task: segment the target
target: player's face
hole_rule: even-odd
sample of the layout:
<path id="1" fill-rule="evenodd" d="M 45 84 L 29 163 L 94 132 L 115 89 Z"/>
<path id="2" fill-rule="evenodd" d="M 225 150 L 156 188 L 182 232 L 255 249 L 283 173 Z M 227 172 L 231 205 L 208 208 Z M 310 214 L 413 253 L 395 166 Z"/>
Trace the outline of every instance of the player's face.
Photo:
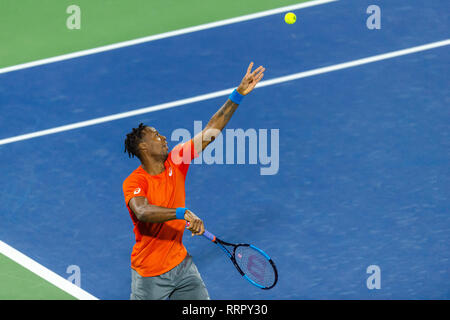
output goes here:
<path id="1" fill-rule="evenodd" d="M 166 137 L 160 134 L 155 128 L 151 127 L 147 127 L 145 130 L 144 141 L 148 147 L 148 151 L 152 157 L 161 158 L 164 162 L 167 158 L 168 154 L 168 146 L 167 142 Z"/>

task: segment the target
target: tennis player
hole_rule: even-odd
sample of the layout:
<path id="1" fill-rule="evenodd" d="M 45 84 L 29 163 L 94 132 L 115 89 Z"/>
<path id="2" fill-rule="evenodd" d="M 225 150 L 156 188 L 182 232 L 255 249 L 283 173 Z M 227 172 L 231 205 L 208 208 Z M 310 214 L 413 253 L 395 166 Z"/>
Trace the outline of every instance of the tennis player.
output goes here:
<path id="1" fill-rule="evenodd" d="M 191 210 L 185 208 L 185 179 L 191 161 L 211 143 L 223 130 L 245 95 L 249 94 L 263 77 L 265 69 L 261 66 L 252 71 L 253 61 L 238 87 L 231 94 L 223 106 L 216 112 L 202 131 L 189 141 L 175 146 L 169 154 L 166 138 L 154 128 L 141 124 L 126 136 L 125 151 L 132 157 L 136 156 L 142 164 L 126 178 L 123 184 L 125 202 L 134 225 L 135 243 L 131 256 L 131 299 L 155 299 L 204 300 L 209 299 L 209 295 L 204 283 L 195 265 L 182 242 L 183 233 L 186 227 L 186 221 L 189 222 L 188 230 L 194 235 L 202 235 L 205 229 L 203 221 Z"/>

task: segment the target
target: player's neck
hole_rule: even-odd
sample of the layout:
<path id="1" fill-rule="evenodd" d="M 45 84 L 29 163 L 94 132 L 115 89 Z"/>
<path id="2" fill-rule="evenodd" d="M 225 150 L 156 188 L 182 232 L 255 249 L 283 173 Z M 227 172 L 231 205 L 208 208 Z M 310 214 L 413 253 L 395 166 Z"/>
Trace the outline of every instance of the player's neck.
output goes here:
<path id="1" fill-rule="evenodd" d="M 142 167 L 148 174 L 153 175 L 157 175 L 165 171 L 164 161 L 160 160 L 157 160 L 149 157 L 145 157 L 141 162 Z"/>

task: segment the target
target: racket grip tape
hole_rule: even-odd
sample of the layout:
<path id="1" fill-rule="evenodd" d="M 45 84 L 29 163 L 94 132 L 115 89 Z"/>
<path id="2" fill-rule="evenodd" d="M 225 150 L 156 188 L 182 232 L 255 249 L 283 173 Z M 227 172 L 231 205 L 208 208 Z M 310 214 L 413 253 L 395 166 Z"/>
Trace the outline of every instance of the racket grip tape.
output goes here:
<path id="1" fill-rule="evenodd" d="M 203 236 L 212 241 L 213 242 L 217 241 L 216 240 L 216 237 L 211 233 L 209 231 L 205 230 L 205 233 L 204 231 Z"/>

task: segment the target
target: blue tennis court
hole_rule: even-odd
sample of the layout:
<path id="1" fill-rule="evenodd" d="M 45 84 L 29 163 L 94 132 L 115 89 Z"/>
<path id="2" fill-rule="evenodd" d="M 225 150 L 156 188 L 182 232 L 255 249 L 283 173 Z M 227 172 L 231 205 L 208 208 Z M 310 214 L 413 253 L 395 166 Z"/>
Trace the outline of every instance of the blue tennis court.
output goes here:
<path id="1" fill-rule="evenodd" d="M 227 241 L 252 243 L 264 249 L 275 261 L 279 272 L 279 283 L 270 291 L 259 290 L 244 281 L 220 250 L 204 239 L 185 233 L 184 242 L 198 267 L 212 299 L 450 299 L 450 141 L 449 46 L 445 46 L 255 89 L 238 108 L 227 128 L 279 130 L 279 169 L 275 175 L 260 175 L 261 164 L 191 164 L 186 185 L 186 206 L 203 219 L 208 229 Z M 251 60 L 267 69 L 263 81 L 449 39 L 448 1 L 388 0 L 342 0 L 296 11 L 297 24 L 287 25 L 279 14 L 8 73 L 0 74 L 0 139 L 11 137 L 236 87 Z M 134 243 L 133 226 L 124 202 L 121 183 L 139 164 L 138 159 L 129 159 L 123 145 L 126 133 L 141 122 L 155 127 L 167 137 L 171 149 L 179 142 L 169 139 L 176 128 L 185 128 L 194 134 L 194 120 L 206 123 L 227 98 L 223 96 L 176 107 L 6 144 L 0 146 L 1 240 L 63 277 L 69 264 L 81 267 L 81 288 L 101 299 L 128 299 L 130 292 L 130 253 Z M 381 30 L 368 30 L 366 7 L 375 3 L 381 7 Z M 366 285 L 369 265 L 378 265 L 381 271 L 381 289 L 369 290 Z"/>

